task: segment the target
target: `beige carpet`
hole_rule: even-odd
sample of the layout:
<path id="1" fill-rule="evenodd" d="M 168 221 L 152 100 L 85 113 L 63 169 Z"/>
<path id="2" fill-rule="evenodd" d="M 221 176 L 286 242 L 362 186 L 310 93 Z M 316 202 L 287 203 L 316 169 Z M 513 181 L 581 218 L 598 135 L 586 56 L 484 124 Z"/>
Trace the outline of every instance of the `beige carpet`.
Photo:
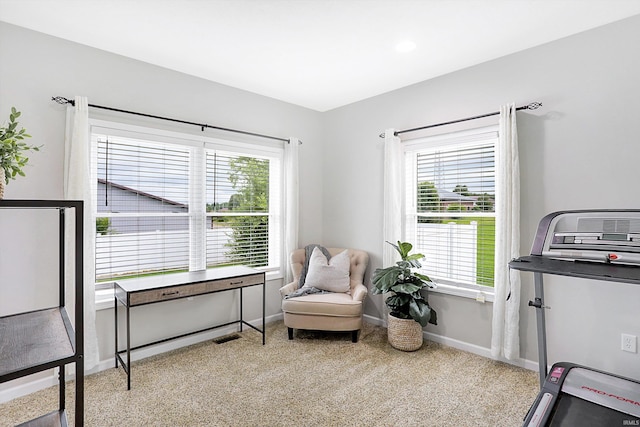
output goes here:
<path id="1" fill-rule="evenodd" d="M 357 344 L 352 343 L 348 334 L 297 331 L 294 341 L 287 340 L 287 332 L 281 321 L 267 326 L 267 345 L 262 347 L 260 334 L 252 330 L 241 333 L 241 338 L 220 344 L 210 341 L 133 363 L 131 392 L 126 390 L 126 377 L 122 369 L 111 369 L 85 377 L 85 422 L 87 426 L 508 426 L 519 426 L 538 391 L 538 374 L 430 342 L 416 352 L 406 353 L 394 349 L 386 342 L 386 329 L 366 324 Z M 0 405 L 0 426 L 11 426 L 55 409 L 57 404 L 57 388 L 53 387 Z M 68 408 L 73 408 L 72 383 L 68 389 Z"/>

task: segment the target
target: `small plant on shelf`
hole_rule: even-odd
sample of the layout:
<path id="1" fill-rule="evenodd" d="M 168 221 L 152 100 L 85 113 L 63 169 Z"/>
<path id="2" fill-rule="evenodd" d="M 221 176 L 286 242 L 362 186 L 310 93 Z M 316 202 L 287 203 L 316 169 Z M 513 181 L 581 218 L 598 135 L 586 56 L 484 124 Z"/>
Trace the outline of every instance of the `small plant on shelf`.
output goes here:
<path id="1" fill-rule="evenodd" d="M 30 159 L 25 154 L 30 151 L 39 151 L 40 147 L 26 144 L 23 139 L 31 137 L 24 128 L 18 128 L 19 122 L 16 120 L 20 117 L 21 113 L 12 106 L 8 123 L 0 128 L 0 187 L 19 176 L 25 176 L 23 169 Z"/>

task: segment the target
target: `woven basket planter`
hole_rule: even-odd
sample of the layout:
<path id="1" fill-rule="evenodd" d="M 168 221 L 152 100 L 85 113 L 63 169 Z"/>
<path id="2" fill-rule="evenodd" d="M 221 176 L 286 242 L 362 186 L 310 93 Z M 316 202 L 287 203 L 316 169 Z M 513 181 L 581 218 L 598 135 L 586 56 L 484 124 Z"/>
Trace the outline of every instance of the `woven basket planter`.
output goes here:
<path id="1" fill-rule="evenodd" d="M 397 318 L 388 314 L 387 329 L 388 327 L 388 342 L 395 348 L 404 351 L 415 351 L 422 347 L 423 340 L 423 331 L 421 325 L 413 319 L 403 319 Z"/>

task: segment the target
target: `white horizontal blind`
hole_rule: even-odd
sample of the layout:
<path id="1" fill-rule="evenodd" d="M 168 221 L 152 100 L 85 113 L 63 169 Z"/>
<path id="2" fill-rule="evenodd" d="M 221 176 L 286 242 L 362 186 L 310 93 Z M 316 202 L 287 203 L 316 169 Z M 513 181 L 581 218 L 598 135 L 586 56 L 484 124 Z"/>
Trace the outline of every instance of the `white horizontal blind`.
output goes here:
<path id="1" fill-rule="evenodd" d="M 498 138 L 494 132 L 470 139 L 468 135 L 457 142 L 449 137 L 444 144 L 430 139 L 421 144 L 412 144 L 405 154 L 407 175 L 406 179 L 405 230 L 407 237 L 414 245 L 416 251 L 424 254 L 423 270 L 432 280 L 463 287 L 493 286 L 494 278 L 495 220 L 495 144 Z"/>
<path id="2" fill-rule="evenodd" d="M 188 270 L 189 213 L 189 148 L 111 136 L 94 134 L 93 139 L 97 148 L 96 279 L 102 281 L 125 276 L 172 271 Z"/>
<path id="3" fill-rule="evenodd" d="M 253 148 L 246 144 L 238 144 L 237 148 L 222 140 L 217 149 L 214 143 L 177 140 L 174 144 L 163 134 L 155 142 L 151 133 L 144 133 L 144 140 L 136 137 L 142 134 L 119 129 L 110 134 L 109 128 L 96 128 L 92 136 L 96 157 L 93 161 L 94 193 L 96 200 L 96 283 L 117 279 L 238 264 L 248 265 L 265 270 L 279 270 L 281 262 L 281 153 L 277 149 Z"/>
<path id="4" fill-rule="evenodd" d="M 207 266 L 240 264 L 256 267 L 267 267 L 269 263 L 270 193 L 270 159 L 244 155 L 239 155 L 222 151 L 208 150 L 206 156 L 207 252 Z"/>

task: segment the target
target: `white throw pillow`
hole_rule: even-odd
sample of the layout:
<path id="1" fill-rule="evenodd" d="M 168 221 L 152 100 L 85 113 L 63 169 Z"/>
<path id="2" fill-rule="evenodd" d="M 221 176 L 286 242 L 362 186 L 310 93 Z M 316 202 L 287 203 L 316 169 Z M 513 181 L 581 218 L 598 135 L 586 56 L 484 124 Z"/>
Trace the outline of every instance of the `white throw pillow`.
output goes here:
<path id="1" fill-rule="evenodd" d="M 315 247 L 310 258 L 306 277 L 304 287 L 313 287 L 332 292 L 346 293 L 350 291 L 350 259 L 347 250 L 344 251 L 332 257 L 329 261 L 318 247 Z"/>

